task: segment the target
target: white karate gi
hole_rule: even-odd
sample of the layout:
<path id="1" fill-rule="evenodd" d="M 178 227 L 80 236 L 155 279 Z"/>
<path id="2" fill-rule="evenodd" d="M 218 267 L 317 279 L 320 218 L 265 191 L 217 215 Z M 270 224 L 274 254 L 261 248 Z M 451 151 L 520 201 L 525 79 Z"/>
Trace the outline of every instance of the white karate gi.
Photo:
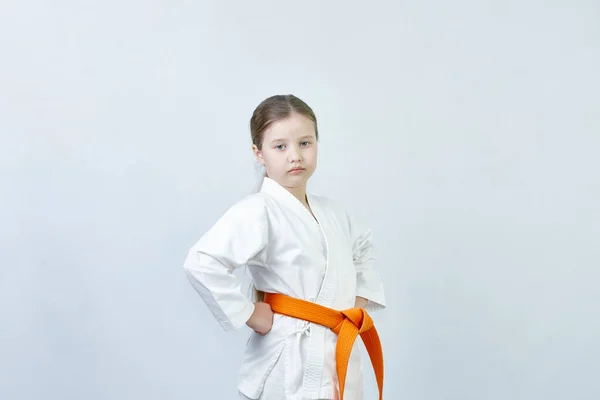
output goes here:
<path id="1" fill-rule="evenodd" d="M 224 329 L 231 330 L 244 326 L 254 310 L 254 303 L 242 293 L 241 284 L 232 271 L 247 264 L 258 290 L 281 293 L 339 310 L 353 308 L 356 295 L 366 298 L 368 302 L 366 309 L 372 311 L 385 307 L 384 293 L 381 281 L 374 269 L 371 248 L 371 231 L 363 228 L 338 204 L 324 197 L 307 194 L 307 198 L 317 221 L 298 199 L 272 179 L 265 177 L 260 192 L 249 195 L 228 209 L 209 231 L 191 248 L 184 264 L 189 280 Z M 336 334 L 326 327 L 293 318 L 275 314 L 271 331 L 263 336 L 252 332 L 247 345 L 240 371 L 239 392 L 250 399 L 278 400 L 333 399 L 337 392 L 337 377 L 335 363 Z M 363 381 L 361 361 L 357 340 L 349 362 L 345 390 L 345 400 L 363 400 Z"/>

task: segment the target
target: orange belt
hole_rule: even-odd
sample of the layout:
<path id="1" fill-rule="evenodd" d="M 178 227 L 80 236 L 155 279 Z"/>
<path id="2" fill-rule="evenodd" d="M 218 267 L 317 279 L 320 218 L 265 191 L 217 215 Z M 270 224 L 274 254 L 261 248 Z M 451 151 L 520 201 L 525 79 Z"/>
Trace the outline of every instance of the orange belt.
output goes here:
<path id="1" fill-rule="evenodd" d="M 338 311 L 321 305 L 281 294 L 265 293 L 264 302 L 270 304 L 273 312 L 311 322 L 328 327 L 338 335 L 336 347 L 336 365 L 340 390 L 340 400 L 343 399 L 347 368 L 352 348 L 358 334 L 360 334 L 370 357 L 374 370 L 379 390 L 379 400 L 382 400 L 384 368 L 382 349 L 379 337 L 372 320 L 368 313 L 363 308 L 353 308 L 342 311 Z"/>

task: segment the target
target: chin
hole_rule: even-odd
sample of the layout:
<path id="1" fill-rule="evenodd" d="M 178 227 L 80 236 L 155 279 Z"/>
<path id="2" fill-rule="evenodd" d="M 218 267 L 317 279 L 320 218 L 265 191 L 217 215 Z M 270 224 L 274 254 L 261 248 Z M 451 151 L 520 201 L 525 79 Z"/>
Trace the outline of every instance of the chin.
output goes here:
<path id="1" fill-rule="evenodd" d="M 300 175 L 295 176 L 291 175 L 287 175 L 284 180 L 288 185 L 293 187 L 305 185 L 308 179 L 307 177 Z"/>
<path id="2" fill-rule="evenodd" d="M 288 177 L 290 182 L 294 182 L 298 184 L 306 184 L 306 183 L 312 175 L 307 173 L 305 173 L 303 174 L 294 176 L 290 176 Z"/>

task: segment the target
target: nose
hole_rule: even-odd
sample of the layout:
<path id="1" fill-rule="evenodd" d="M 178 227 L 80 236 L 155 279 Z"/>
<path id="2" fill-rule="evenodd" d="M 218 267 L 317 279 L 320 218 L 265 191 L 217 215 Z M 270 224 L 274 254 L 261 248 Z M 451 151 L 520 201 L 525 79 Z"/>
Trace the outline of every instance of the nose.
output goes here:
<path id="1" fill-rule="evenodd" d="M 300 162 L 302 159 L 301 153 L 297 147 L 296 146 L 292 146 L 289 148 L 288 157 L 290 162 L 292 163 L 296 162 Z"/>

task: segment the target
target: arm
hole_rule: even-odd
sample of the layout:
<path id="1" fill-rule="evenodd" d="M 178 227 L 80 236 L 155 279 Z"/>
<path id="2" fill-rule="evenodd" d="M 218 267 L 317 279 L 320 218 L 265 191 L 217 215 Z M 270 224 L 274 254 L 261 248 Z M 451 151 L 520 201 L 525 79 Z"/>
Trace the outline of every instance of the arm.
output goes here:
<path id="1" fill-rule="evenodd" d="M 244 200 L 231 207 L 216 223 L 189 251 L 184 263 L 185 272 L 190 282 L 224 330 L 233 330 L 238 329 L 248 322 L 255 309 L 254 303 L 243 294 L 241 288 L 241 283 L 234 274 L 234 270 L 251 262 L 258 263 L 264 262 L 266 245 L 268 237 L 268 227 L 266 209 L 260 198 L 253 197 Z"/>
<path id="2" fill-rule="evenodd" d="M 364 227 L 356 220 L 348 215 L 351 236 L 353 247 L 353 257 L 356 270 L 357 283 L 356 302 L 356 307 L 366 308 L 369 311 L 374 311 L 385 308 L 386 304 L 384 291 L 382 282 L 374 266 L 372 238 L 372 231 Z"/>

